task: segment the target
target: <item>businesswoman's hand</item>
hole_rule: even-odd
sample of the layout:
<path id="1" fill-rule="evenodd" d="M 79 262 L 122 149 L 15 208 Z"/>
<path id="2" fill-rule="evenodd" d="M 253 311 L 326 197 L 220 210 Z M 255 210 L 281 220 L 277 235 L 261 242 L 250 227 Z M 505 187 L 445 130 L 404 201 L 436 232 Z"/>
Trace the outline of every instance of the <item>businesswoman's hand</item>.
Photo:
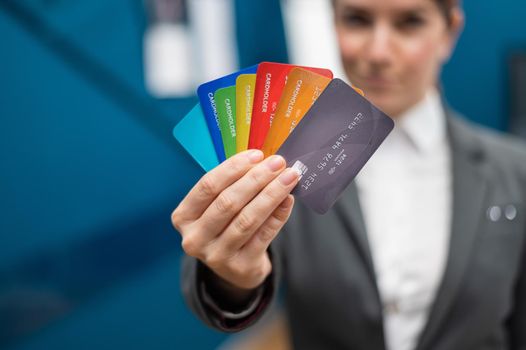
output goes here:
<path id="1" fill-rule="evenodd" d="M 288 219 L 295 201 L 290 192 L 298 181 L 298 174 L 292 168 L 285 169 L 286 163 L 282 157 L 275 155 L 263 160 L 263 153 L 258 150 L 249 150 L 231 157 L 202 177 L 173 212 L 172 223 L 182 236 L 182 246 L 185 253 L 200 260 L 225 281 L 242 290 L 250 290 L 259 286 L 270 273 L 272 267 L 266 249 Z"/>

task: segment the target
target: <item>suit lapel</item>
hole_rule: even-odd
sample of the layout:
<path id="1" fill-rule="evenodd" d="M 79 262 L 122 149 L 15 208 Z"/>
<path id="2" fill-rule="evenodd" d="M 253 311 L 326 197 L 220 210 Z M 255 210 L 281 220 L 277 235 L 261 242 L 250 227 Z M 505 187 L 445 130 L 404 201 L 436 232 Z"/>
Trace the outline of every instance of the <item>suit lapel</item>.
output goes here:
<path id="1" fill-rule="evenodd" d="M 451 232 L 448 257 L 446 268 L 426 325 L 421 335 L 417 349 L 421 350 L 431 348 L 434 340 L 447 315 L 457 293 L 468 264 L 472 248 L 476 237 L 478 225 L 483 217 L 482 213 L 484 200 L 487 188 L 487 178 L 484 173 L 484 154 L 473 134 L 462 122 L 454 117 L 448 116 L 448 129 L 452 154 L 453 207 Z"/>

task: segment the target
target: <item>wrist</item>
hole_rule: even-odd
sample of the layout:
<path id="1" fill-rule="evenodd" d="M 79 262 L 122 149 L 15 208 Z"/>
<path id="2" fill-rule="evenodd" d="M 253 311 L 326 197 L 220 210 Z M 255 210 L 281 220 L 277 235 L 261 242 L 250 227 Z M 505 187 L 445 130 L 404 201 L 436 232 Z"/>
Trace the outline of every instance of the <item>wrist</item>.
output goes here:
<path id="1" fill-rule="evenodd" d="M 262 284 L 253 288 L 244 288 L 237 286 L 223 278 L 207 267 L 205 266 L 204 275 L 208 292 L 213 299 L 217 301 L 220 306 L 228 310 L 235 311 L 243 309 L 255 298 Z"/>

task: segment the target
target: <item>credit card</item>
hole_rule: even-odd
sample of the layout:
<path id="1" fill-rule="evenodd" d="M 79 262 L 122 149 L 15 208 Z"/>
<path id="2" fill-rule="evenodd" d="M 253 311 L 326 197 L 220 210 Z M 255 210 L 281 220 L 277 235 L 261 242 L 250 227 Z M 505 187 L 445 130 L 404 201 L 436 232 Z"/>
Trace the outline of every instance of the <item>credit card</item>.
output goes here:
<path id="1" fill-rule="evenodd" d="M 210 134 L 200 104 L 196 104 L 186 116 L 182 118 L 178 124 L 173 128 L 173 135 L 178 141 L 203 169 L 206 173 L 218 165 L 219 163 Z"/>
<path id="2" fill-rule="evenodd" d="M 214 96 L 215 91 L 221 88 L 235 85 L 237 77 L 241 74 L 255 74 L 258 66 L 256 65 L 228 75 L 223 77 L 203 84 L 198 87 L 197 92 L 200 103 L 202 107 L 205 118 L 214 146 L 218 158 L 220 162 L 224 161 L 226 159 L 221 135 Z"/>
<path id="3" fill-rule="evenodd" d="M 254 95 L 256 76 L 256 74 L 243 74 L 238 76 L 236 83 L 236 131 L 237 135 L 236 140 L 236 152 L 238 153 L 248 149 L 248 141 L 249 137 L 252 114 Z"/>
<path id="4" fill-rule="evenodd" d="M 230 157 L 236 153 L 236 86 L 232 86 L 216 90 L 214 95 L 221 134 L 226 158 Z"/>
<path id="5" fill-rule="evenodd" d="M 301 68 L 293 68 L 290 72 L 273 120 L 272 124 L 265 140 L 262 150 L 266 157 L 275 153 L 304 116 L 332 79 Z"/>
<path id="6" fill-rule="evenodd" d="M 292 68 L 297 67 L 312 71 L 332 79 L 332 72 L 327 69 L 297 66 L 286 64 L 267 62 L 263 62 L 258 67 L 257 72 L 255 92 L 249 141 L 248 147 L 252 149 L 261 149 L 271 125 L 274 114 L 286 83 L 287 77 Z"/>
<path id="7" fill-rule="evenodd" d="M 334 79 L 329 84 L 298 125 L 285 141 L 277 153 L 285 158 L 288 166 L 299 170 L 302 175 L 298 184 L 292 192 L 298 199 L 311 209 L 320 214 L 326 213 L 374 153 L 393 128 L 394 124 L 393 120 L 373 105 L 352 88 L 340 79 Z"/>

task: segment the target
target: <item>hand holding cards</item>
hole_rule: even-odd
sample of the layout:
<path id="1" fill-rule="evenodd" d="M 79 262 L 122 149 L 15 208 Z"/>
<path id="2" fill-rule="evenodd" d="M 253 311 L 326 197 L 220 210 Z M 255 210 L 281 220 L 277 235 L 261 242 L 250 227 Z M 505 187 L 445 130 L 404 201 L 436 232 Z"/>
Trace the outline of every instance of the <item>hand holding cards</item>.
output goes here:
<path id="1" fill-rule="evenodd" d="M 212 143 L 219 161 L 247 148 L 262 149 L 266 157 L 277 153 L 286 159 L 288 167 L 293 167 L 303 175 L 292 193 L 306 205 L 318 213 L 325 213 L 354 178 L 394 127 L 393 121 L 364 98 L 361 92 L 339 79 L 332 80 L 332 73 L 325 69 L 313 68 L 271 63 L 261 64 L 199 86 L 198 92 L 209 133 L 209 140 L 201 140 L 210 152 Z M 187 139 L 176 133 L 176 137 L 200 164 L 210 164 L 210 157 L 195 151 L 195 141 L 190 148 Z M 196 119 L 195 110 L 179 123 L 188 126 L 187 118 Z M 203 128 L 204 123 L 194 123 L 196 128 Z M 202 138 L 203 130 L 195 130 Z"/>

